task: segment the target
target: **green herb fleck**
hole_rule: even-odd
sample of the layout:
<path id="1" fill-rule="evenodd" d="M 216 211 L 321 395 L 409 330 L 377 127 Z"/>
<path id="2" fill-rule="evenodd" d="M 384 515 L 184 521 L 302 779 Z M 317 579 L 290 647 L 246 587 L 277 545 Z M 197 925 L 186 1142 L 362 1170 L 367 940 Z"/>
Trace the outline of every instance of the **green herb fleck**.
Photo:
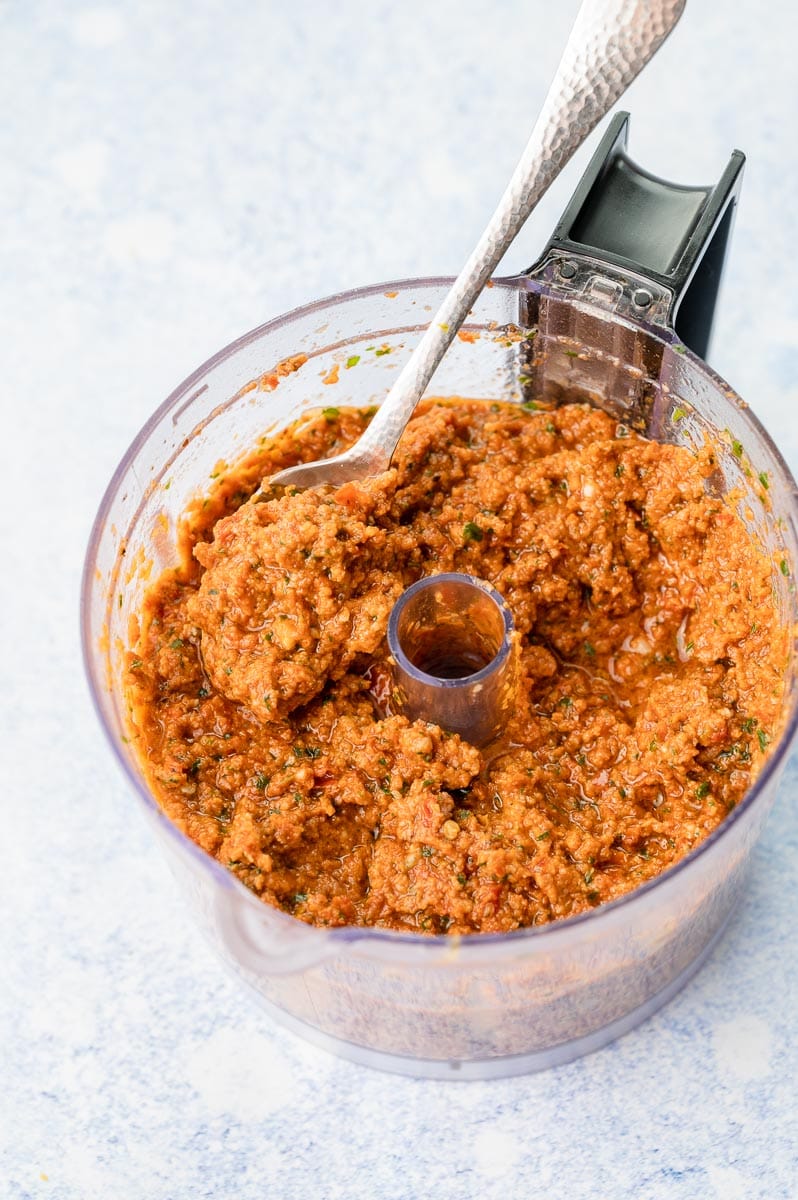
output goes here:
<path id="1" fill-rule="evenodd" d="M 789 577 L 790 573 L 789 567 L 785 558 L 780 561 L 780 569 L 783 576 Z"/>
<path id="2" fill-rule="evenodd" d="M 426 845 L 422 845 L 420 849 L 422 857 L 428 858 L 433 856 L 434 852 L 433 848 Z"/>
<path id="3" fill-rule="evenodd" d="M 294 746 L 294 753 L 299 757 L 304 757 L 311 760 L 316 760 L 321 756 L 322 752 L 321 747 L 312 746 L 308 747 L 302 747 Z"/>
<path id="4" fill-rule="evenodd" d="M 463 531 L 463 536 L 465 541 L 482 542 L 484 533 L 480 526 L 474 522 L 468 521 L 465 525 Z"/>
<path id="5" fill-rule="evenodd" d="M 262 791 L 266 789 L 270 781 L 270 776 L 259 772 L 255 779 L 255 785 L 256 789 Z"/>
<path id="6" fill-rule="evenodd" d="M 695 790 L 695 794 L 698 799 L 703 799 L 708 794 L 710 787 L 709 782 L 704 781 L 698 785 Z"/>
<path id="7" fill-rule="evenodd" d="M 759 473 L 758 478 L 760 483 L 765 490 L 769 490 L 769 477 L 767 472 L 763 471 Z"/>
<path id="8" fill-rule="evenodd" d="M 376 357 L 383 356 L 391 353 L 391 347 L 387 346 L 379 348 L 374 352 Z"/>
<path id="9" fill-rule="evenodd" d="M 348 369 L 352 368 L 358 364 L 360 360 L 360 355 L 351 355 L 346 361 L 345 367 Z"/>
<path id="10" fill-rule="evenodd" d="M 179 638 L 175 638 L 170 644 L 170 648 L 176 651 L 183 648 L 184 644 L 183 640 Z"/>
<path id="11" fill-rule="evenodd" d="M 584 644 L 584 648 L 587 655 L 594 658 L 596 654 L 596 650 L 592 643 L 586 641 Z"/>
<path id="12" fill-rule="evenodd" d="M 733 439 L 732 444 L 732 452 L 735 458 L 740 459 L 744 452 L 744 448 L 741 442 L 737 439 Z"/>
<path id="13" fill-rule="evenodd" d="M 764 752 L 769 742 L 768 734 L 761 728 L 757 730 L 757 735 L 759 746 L 761 751 Z"/>
<path id="14" fill-rule="evenodd" d="M 675 423 L 681 420 L 687 415 L 687 410 L 682 407 L 678 407 L 674 409 L 672 415 L 672 419 Z"/>
<path id="15" fill-rule="evenodd" d="M 336 407 L 327 407 L 322 410 L 323 415 L 328 423 L 334 423 L 339 418 L 339 409 Z"/>

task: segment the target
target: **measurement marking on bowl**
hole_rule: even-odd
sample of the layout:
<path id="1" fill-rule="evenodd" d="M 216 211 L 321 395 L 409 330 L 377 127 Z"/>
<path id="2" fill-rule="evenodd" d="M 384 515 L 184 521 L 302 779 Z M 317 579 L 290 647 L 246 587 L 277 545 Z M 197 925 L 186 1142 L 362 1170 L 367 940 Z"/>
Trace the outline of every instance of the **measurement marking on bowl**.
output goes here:
<path id="1" fill-rule="evenodd" d="M 173 426 L 177 425 L 179 420 L 182 415 L 191 404 L 209 388 L 206 382 L 198 388 L 176 409 L 171 418 Z"/>

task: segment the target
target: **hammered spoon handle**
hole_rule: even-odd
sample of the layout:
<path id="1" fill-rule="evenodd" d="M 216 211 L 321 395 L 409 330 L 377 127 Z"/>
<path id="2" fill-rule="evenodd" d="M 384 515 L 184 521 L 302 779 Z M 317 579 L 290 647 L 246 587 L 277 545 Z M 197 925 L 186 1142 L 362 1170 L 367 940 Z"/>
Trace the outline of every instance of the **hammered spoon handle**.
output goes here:
<path id="1" fill-rule="evenodd" d="M 490 221 L 466 263 L 366 431 L 348 451 L 333 458 L 290 467 L 274 475 L 269 483 L 302 488 L 326 483 L 338 486 L 353 479 L 371 476 L 387 469 L 400 437 L 433 374 L 482 289 L 537 203 L 581 144 L 663 43 L 683 12 L 685 0 L 583 0 L 556 73 L 523 154 Z"/>

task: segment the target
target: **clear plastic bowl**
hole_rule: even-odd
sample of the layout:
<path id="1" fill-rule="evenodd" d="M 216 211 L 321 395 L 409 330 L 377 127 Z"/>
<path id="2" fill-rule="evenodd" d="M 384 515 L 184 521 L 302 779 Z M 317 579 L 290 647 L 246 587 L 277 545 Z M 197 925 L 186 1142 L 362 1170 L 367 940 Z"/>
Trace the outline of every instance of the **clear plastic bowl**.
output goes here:
<path id="1" fill-rule="evenodd" d="M 148 790 L 127 739 L 122 674 L 130 621 L 151 581 L 175 560 L 175 527 L 189 500 L 207 488 L 220 459 L 232 462 L 269 428 L 281 428 L 311 406 L 379 404 L 446 291 L 449 280 L 428 279 L 362 289 L 302 308 L 251 332 L 216 355 L 177 388 L 140 433 L 122 460 L 102 501 L 88 548 L 82 595 L 83 646 L 90 685 L 101 723 L 142 807 L 150 819 L 199 927 L 236 975 L 254 988 L 275 1017 L 310 1040 L 357 1062 L 418 1076 L 480 1078 L 530 1071 L 571 1060 L 629 1029 L 674 995 L 713 949 L 741 893 L 752 851 L 771 807 L 796 726 L 795 652 L 791 652 L 783 731 L 756 783 L 722 825 L 678 865 L 621 899 L 567 920 L 503 935 L 474 935 L 458 939 L 363 928 L 316 929 L 262 903 L 222 866 L 195 846 L 165 818 Z M 433 380 L 433 394 L 521 400 L 526 390 L 561 400 L 588 399 L 664 440 L 694 445 L 709 436 L 718 446 L 717 488 L 745 488 L 739 510 L 773 560 L 774 602 L 790 630 L 798 617 L 792 567 L 798 559 L 796 486 L 774 444 L 739 397 L 669 333 L 525 277 L 495 282 L 476 303 L 469 326 L 481 334 L 476 342 L 457 340 Z M 297 353 L 309 356 L 303 366 L 270 390 L 274 365 Z M 517 338 L 514 327 L 538 326 L 535 339 Z M 336 362 L 342 379 L 335 387 L 322 381 Z M 768 472 L 769 491 L 756 483 L 760 472 Z M 353 355 L 361 356 L 355 369 L 343 365 Z"/>

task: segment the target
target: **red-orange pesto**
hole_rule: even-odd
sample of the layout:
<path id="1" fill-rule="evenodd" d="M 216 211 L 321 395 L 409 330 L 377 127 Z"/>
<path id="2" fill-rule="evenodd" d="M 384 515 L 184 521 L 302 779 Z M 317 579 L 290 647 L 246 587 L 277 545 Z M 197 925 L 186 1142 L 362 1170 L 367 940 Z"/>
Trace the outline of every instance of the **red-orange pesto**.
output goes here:
<path id="1" fill-rule="evenodd" d="M 713 454 L 649 442 L 599 410 L 577 404 L 539 412 L 504 403 L 427 400 L 402 437 L 392 469 L 374 480 L 276 498 L 258 490 L 262 480 L 284 465 L 338 453 L 369 423 L 367 411 L 329 408 L 262 442 L 185 514 L 179 567 L 164 574 L 148 592 L 126 678 L 132 730 L 147 782 L 169 818 L 265 901 L 316 925 L 364 924 L 432 933 L 510 930 L 572 915 L 624 894 L 681 859 L 724 819 L 753 781 L 780 726 L 786 645 L 773 602 L 770 566 L 730 506 L 706 489 Z M 425 575 L 454 569 L 485 579 L 505 597 L 520 635 L 515 712 L 500 742 L 480 750 L 438 727 L 393 711 L 385 634 L 391 607 L 404 588 Z"/>

